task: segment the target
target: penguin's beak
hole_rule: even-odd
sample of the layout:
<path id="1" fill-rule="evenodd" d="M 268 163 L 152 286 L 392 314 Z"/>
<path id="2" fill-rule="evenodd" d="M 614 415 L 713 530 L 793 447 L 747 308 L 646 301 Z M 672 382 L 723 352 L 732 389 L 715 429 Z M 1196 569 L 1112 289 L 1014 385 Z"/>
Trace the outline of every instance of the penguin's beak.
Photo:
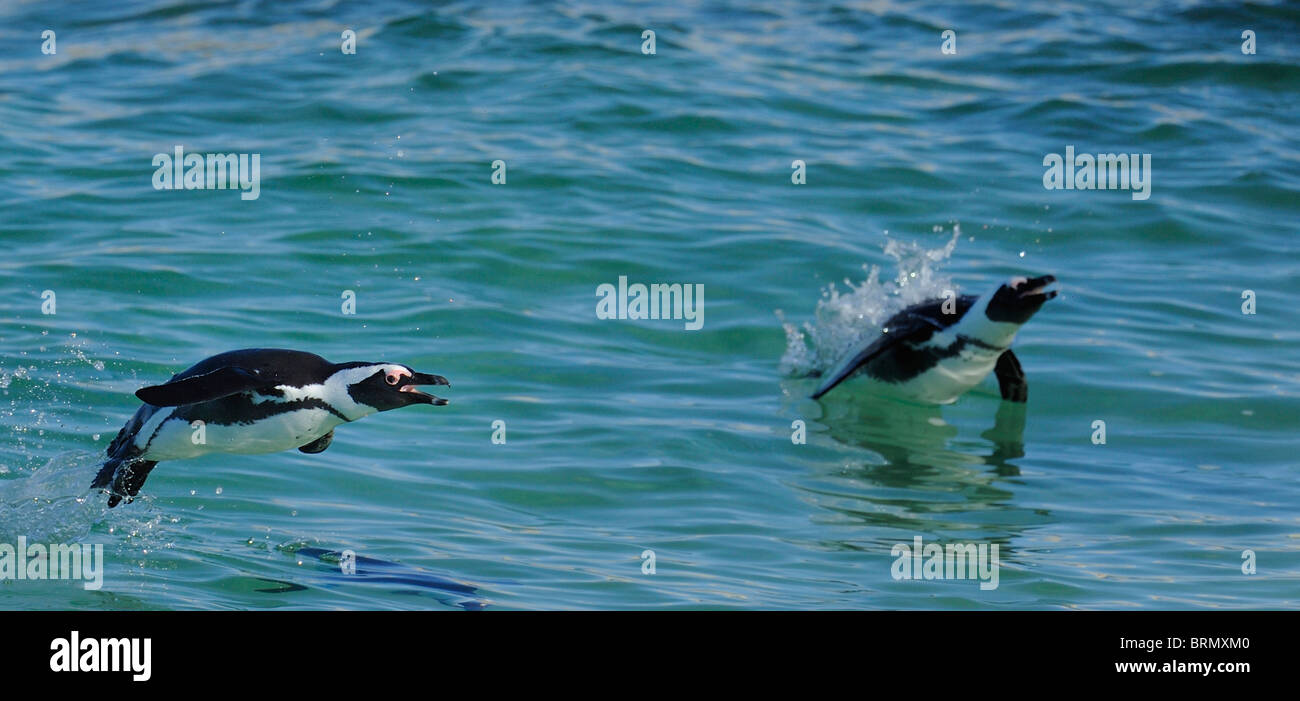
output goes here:
<path id="1" fill-rule="evenodd" d="M 449 381 L 444 377 L 437 375 L 421 373 L 415 373 L 397 391 L 413 395 L 411 399 L 412 403 L 424 403 L 434 405 L 448 405 L 448 400 L 420 391 L 416 387 L 420 385 L 439 385 L 450 386 Z"/>
<path id="2" fill-rule="evenodd" d="M 1057 290 L 1044 291 L 1047 286 L 1056 282 L 1056 278 L 1051 275 L 1047 275 L 1040 277 L 1027 279 L 1016 286 L 1017 298 L 1023 300 L 1029 300 L 1036 297 L 1043 297 L 1037 302 L 1041 303 L 1053 298 L 1057 295 Z"/>

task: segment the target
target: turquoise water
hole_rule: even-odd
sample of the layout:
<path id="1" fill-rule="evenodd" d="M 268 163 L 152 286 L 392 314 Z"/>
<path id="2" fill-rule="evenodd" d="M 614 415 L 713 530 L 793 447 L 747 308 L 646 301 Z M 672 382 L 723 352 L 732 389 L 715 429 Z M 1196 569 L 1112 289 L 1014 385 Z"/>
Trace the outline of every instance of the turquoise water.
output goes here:
<path id="1" fill-rule="evenodd" d="M 104 544 L 104 588 L 88 592 L 77 582 L 0 581 L 0 606 L 7 609 L 542 608 L 1295 608 L 1300 605 L 1298 280 L 1300 11 L 1283 3 L 1024 3 L 996 4 L 578 3 L 238 3 L 10 4 L 0 15 L 0 540 Z M 219 351 L 254 346 L 308 349 L 332 360 L 394 361 L 450 378 L 449 406 L 404 408 L 341 427 L 327 452 L 217 457 L 159 464 L 136 503 L 111 510 L 87 488 L 108 443 L 139 404 L 132 393 Z M 1024 412 L 1000 403 L 992 378 L 951 406 L 930 409 L 846 392 L 808 401 L 816 381 L 802 376 L 907 301 L 952 290 L 977 293 L 1013 274 L 1057 275 L 1062 294 L 1026 325 L 1016 344 L 1031 387 Z M 1066 150 L 1152 154 L 1150 199 L 1134 200 L 1127 191 L 1045 190 L 1043 158 Z M 245 201 L 236 190 L 154 190 L 154 157 L 180 145 L 189 153 L 260 153 L 260 196 Z M 598 320 L 595 290 L 617 280 L 704 285 L 704 327 L 690 332 L 682 320 Z M 925 542 L 999 545 L 1000 582 L 894 580 L 892 546 Z M 366 576 L 342 576 L 331 552 L 353 549 Z M 57 54 L 40 53 L 42 30 L 56 31 Z M 956 30 L 956 56 L 941 53 L 943 30 Z M 357 32 L 356 54 L 339 51 L 345 28 Z M 1245 29 L 1257 32 L 1257 54 L 1241 53 Z M 656 31 L 656 54 L 642 54 L 643 30 Z M 806 185 L 792 184 L 794 160 L 806 163 Z M 341 313 L 345 290 L 355 293 L 356 315 Z M 506 162 L 506 183 L 492 184 L 495 160 Z M 1243 314 L 1243 290 L 1254 291 L 1256 314 Z M 1255 553 L 1256 573 L 1242 574 L 1244 550 Z M 55 314 L 41 313 L 45 290 L 55 292 Z M 505 422 L 505 444 L 492 443 L 494 421 Z M 654 551 L 655 573 L 643 574 L 643 551 Z"/>

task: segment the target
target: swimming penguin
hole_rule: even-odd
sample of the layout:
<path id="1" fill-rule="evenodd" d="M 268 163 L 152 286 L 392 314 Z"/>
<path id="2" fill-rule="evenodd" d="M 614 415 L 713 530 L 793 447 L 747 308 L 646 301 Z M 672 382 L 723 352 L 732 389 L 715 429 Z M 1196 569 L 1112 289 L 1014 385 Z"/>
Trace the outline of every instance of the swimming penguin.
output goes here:
<path id="1" fill-rule="evenodd" d="M 402 364 L 360 362 L 332 363 L 313 353 L 282 349 L 244 349 L 214 355 L 174 376 L 165 384 L 141 388 L 135 394 L 144 403 L 107 448 L 108 458 L 90 487 L 109 490 L 108 506 L 134 498 L 158 461 L 191 458 L 210 453 L 261 454 L 297 448 L 304 453 L 321 453 L 331 444 L 334 427 L 379 412 L 415 404 L 445 405 L 449 401 L 417 390 L 417 385 L 450 385 L 443 376 L 418 373 Z"/>
<path id="2" fill-rule="evenodd" d="M 986 295 L 928 300 L 904 309 L 885 321 L 881 335 L 848 353 L 811 397 L 816 400 L 851 376 L 864 376 L 893 393 L 918 402 L 949 404 L 982 381 L 992 371 L 997 375 L 1002 399 L 1015 402 L 1027 401 L 1027 385 L 1021 365 L 1009 347 L 1019 328 L 1048 300 L 1056 296 L 1056 291 L 1044 291 L 1056 279 L 1051 275 L 1035 278 L 1016 277 Z"/>

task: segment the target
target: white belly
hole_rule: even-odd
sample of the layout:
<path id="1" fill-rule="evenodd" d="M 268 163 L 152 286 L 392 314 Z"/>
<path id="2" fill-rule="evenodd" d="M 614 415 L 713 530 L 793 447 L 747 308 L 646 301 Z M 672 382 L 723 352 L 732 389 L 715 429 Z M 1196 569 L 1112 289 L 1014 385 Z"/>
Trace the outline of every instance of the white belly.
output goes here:
<path id="1" fill-rule="evenodd" d="M 936 366 L 912 379 L 896 385 L 898 391 L 909 397 L 928 403 L 949 404 L 984 380 L 994 368 L 1001 351 L 991 351 L 967 346 L 959 355 L 941 360 Z"/>
<path id="2" fill-rule="evenodd" d="M 1000 351 L 993 351 L 967 346 L 959 355 L 941 360 L 937 365 L 911 379 L 901 382 L 886 382 L 874 379 L 863 372 L 848 381 L 870 392 L 930 404 L 950 404 L 984 380 L 995 367 Z"/>
<path id="3" fill-rule="evenodd" d="M 324 409 L 302 409 L 273 416 L 248 425 L 190 424 L 178 419 L 166 421 L 173 411 L 169 409 L 160 411 L 145 424 L 138 436 L 138 441 L 145 441 L 161 422 L 162 428 L 148 445 L 142 457 L 155 461 L 191 458 L 210 453 L 260 454 L 294 449 L 320 438 L 342 422 L 337 416 Z"/>

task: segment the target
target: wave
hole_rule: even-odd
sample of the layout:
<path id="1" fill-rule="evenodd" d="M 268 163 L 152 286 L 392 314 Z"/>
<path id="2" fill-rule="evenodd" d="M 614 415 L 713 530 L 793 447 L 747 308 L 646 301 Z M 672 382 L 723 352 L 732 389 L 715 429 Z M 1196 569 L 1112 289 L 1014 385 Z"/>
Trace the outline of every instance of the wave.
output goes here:
<path id="1" fill-rule="evenodd" d="M 942 296 L 946 290 L 958 291 L 952 279 L 942 271 L 942 264 L 951 257 L 961 233 L 960 224 L 955 224 L 949 241 L 944 246 L 928 249 L 917 243 L 890 238 L 883 247 L 883 253 L 892 259 L 896 273 L 891 279 L 882 280 L 880 265 L 865 266 L 868 277 L 856 284 L 846 279 L 843 284 L 848 288 L 843 293 L 833 282 L 824 288 L 812 319 L 799 326 L 787 322 L 779 311 L 786 337 L 786 350 L 780 362 L 780 372 L 786 376 L 805 376 L 826 370 L 864 336 L 876 333 L 882 322 L 906 306 Z"/>

